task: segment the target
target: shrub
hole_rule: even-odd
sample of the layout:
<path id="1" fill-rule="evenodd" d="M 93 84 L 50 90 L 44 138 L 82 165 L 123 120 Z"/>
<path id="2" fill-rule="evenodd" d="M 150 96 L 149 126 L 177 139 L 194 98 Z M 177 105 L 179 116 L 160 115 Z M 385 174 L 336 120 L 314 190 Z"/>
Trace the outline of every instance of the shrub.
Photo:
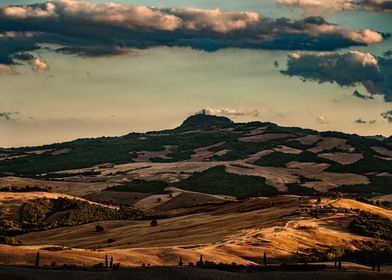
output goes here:
<path id="1" fill-rule="evenodd" d="M 101 232 L 105 230 L 104 229 L 101 225 L 96 225 L 95 228 L 96 233 L 97 232 Z"/>
<path id="2" fill-rule="evenodd" d="M 15 239 L 17 238 L 10 236 L 6 236 L 0 235 L 0 244 L 4 244 L 8 245 L 17 246 L 22 245 L 21 241 Z"/>

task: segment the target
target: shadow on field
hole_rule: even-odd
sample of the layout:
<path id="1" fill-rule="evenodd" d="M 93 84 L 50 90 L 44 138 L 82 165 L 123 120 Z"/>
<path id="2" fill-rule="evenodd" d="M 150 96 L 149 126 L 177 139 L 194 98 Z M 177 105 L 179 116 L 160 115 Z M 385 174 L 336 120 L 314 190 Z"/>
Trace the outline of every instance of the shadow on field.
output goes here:
<path id="1" fill-rule="evenodd" d="M 118 280 L 122 279 L 137 280 L 174 280 L 178 279 L 199 280 L 217 279 L 228 280 L 255 279 L 278 280 L 332 280 L 330 279 L 339 280 L 371 280 L 383 280 L 391 279 L 391 274 L 387 273 L 369 272 L 318 271 L 296 272 L 230 272 L 211 269 L 168 267 L 142 268 L 105 272 L 98 272 L 75 270 L 61 270 L 23 267 L 9 266 L 0 266 L 0 279 L 5 280 L 45 280 L 49 279 L 62 280 Z"/>

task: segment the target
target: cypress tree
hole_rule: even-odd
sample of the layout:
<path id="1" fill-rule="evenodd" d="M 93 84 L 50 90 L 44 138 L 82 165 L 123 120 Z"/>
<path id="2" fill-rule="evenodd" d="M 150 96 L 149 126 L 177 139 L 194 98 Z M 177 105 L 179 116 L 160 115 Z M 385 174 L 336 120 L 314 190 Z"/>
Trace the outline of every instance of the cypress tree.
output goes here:
<path id="1" fill-rule="evenodd" d="M 39 251 L 38 251 L 35 258 L 35 266 L 37 266 L 37 268 L 40 264 L 40 255 Z"/>

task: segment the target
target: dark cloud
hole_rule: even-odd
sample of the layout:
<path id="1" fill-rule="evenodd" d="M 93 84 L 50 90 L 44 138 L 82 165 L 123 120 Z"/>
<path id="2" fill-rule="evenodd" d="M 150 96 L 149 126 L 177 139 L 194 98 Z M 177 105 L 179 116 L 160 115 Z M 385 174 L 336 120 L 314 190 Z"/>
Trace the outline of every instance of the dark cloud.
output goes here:
<path id="1" fill-rule="evenodd" d="M 376 123 L 376 120 L 369 120 L 367 121 L 360 118 L 354 121 L 354 122 L 358 124 L 372 124 Z"/>
<path id="2" fill-rule="evenodd" d="M 392 57 L 376 57 L 368 53 L 363 53 L 355 51 L 351 51 L 346 53 L 303 53 L 297 52 L 289 54 L 288 66 L 286 70 L 280 72 L 286 75 L 300 77 L 305 81 L 316 81 L 320 83 L 328 82 L 332 83 L 334 82 L 341 86 L 354 86 L 358 84 L 362 84 L 370 94 L 379 94 L 384 95 L 385 102 L 392 102 Z M 355 96 L 363 98 L 363 94 L 354 94 Z"/>
<path id="3" fill-rule="evenodd" d="M 382 113 L 381 114 L 382 117 L 387 120 L 387 121 L 392 123 L 392 110 Z"/>
<path id="4" fill-rule="evenodd" d="M 355 119 L 355 123 L 360 124 L 365 124 L 368 122 L 366 121 L 365 121 L 360 118 L 356 120 Z"/>
<path id="5" fill-rule="evenodd" d="M 364 100 L 373 100 L 374 98 L 373 96 L 369 95 L 365 95 L 361 94 L 358 90 L 356 90 L 353 92 L 353 96 L 357 97 Z"/>
<path id="6" fill-rule="evenodd" d="M 0 112 L 0 120 L 10 121 L 11 120 L 16 119 L 19 114 L 19 112 Z"/>
<path id="7" fill-rule="evenodd" d="M 70 53 L 95 56 L 117 54 L 122 54 L 132 48 L 147 48 L 155 46 L 188 46 L 198 49 L 209 51 L 232 47 L 239 48 L 301 50 L 333 50 L 346 47 L 360 45 L 366 45 L 383 41 L 384 35 L 368 29 L 358 30 L 340 27 L 328 22 L 323 17 L 310 17 L 293 21 L 286 18 L 272 19 L 253 12 L 229 12 L 218 10 L 213 10 L 190 8 L 165 8 L 145 7 L 111 3 L 105 4 L 90 3 L 71 0 L 60 0 L 52 2 L 21 6 L 0 6 L 0 63 L 9 65 L 13 63 L 16 54 L 31 51 L 38 48 L 40 43 L 56 43 L 65 46 L 58 51 Z"/>

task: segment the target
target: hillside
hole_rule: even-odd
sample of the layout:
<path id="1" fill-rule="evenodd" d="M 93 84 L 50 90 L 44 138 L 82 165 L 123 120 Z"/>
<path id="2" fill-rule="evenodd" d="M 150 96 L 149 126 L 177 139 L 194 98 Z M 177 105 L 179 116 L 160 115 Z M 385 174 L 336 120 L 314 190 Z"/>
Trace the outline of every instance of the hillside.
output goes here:
<path id="1" fill-rule="evenodd" d="M 174 129 L 147 133 L 133 133 L 120 137 L 106 137 L 80 140 L 37 147 L 1 149 L 0 172 L 0 206 L 2 220 L 0 224 L 0 242 L 9 245 L 0 245 L 0 263 L 10 265 L 30 265 L 37 251 L 41 251 L 42 265 L 80 265 L 88 267 L 99 264 L 107 253 L 126 266 L 139 266 L 144 263 L 154 266 L 175 266 L 181 256 L 183 263 L 195 263 L 202 254 L 206 260 L 216 263 L 251 265 L 260 265 L 262 254 L 267 253 L 269 260 L 277 265 L 283 263 L 322 262 L 331 264 L 331 256 L 338 250 L 358 269 L 370 270 L 372 254 L 382 254 L 382 263 L 392 261 L 392 213 L 390 209 L 392 189 L 392 146 L 390 139 L 365 137 L 335 132 L 323 132 L 259 122 L 235 123 L 226 118 L 202 114 L 189 117 L 182 125 Z"/>
<path id="2" fill-rule="evenodd" d="M 2 149 L 0 164 L 0 188 L 35 186 L 49 188 L 54 191 L 67 193 L 71 195 L 88 195 L 112 186 L 132 184 L 133 180 L 158 181 L 173 186 L 199 192 L 207 192 L 211 188 L 211 194 L 227 195 L 243 198 L 254 196 L 268 196 L 284 193 L 304 195 L 338 191 L 345 193 L 357 193 L 368 196 L 391 194 L 392 146 L 390 138 L 364 137 L 336 132 L 318 132 L 313 130 L 290 127 L 281 127 L 271 123 L 254 122 L 248 123 L 235 123 L 227 118 L 200 114 L 187 118 L 180 127 L 171 130 L 143 133 L 133 133 L 120 137 L 106 137 L 80 140 L 37 147 Z M 250 185 L 241 190 L 235 185 Z M 157 190 L 141 192 L 161 192 L 163 188 Z M 226 186 L 232 183 L 232 189 Z M 215 185 L 213 191 L 210 185 Z"/>

